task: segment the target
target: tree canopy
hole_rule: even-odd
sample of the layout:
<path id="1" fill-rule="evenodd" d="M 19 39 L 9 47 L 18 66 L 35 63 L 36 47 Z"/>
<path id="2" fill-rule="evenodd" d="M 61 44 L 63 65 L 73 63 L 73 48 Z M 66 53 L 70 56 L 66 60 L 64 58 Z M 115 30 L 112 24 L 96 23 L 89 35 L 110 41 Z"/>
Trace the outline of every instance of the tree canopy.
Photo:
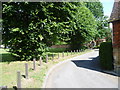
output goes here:
<path id="1" fill-rule="evenodd" d="M 98 39 L 109 38 L 110 40 L 111 34 L 111 29 L 109 27 L 108 21 L 108 17 L 106 16 L 104 16 L 103 7 L 102 3 L 98 0 L 96 1 L 98 2 L 85 2 L 86 7 L 89 8 L 89 9 L 92 13 L 96 19 L 97 26 L 96 30 L 97 28 L 97 33 L 94 39 Z"/>
<path id="2" fill-rule="evenodd" d="M 3 44 L 9 47 L 11 52 L 16 54 L 22 60 L 30 60 L 34 58 L 38 58 L 46 51 L 46 47 L 48 47 L 60 41 L 66 42 L 67 43 L 71 45 L 71 49 L 78 49 L 82 47 L 84 43 L 89 41 L 95 38 L 97 31 L 96 26 L 97 28 L 96 20 L 94 16 L 98 17 L 95 13 L 94 15 L 89 8 L 87 8 L 85 4 L 81 2 L 58 2 L 60 3 L 54 2 L 13 2 L 9 3 L 3 3 Z"/>
<path id="3" fill-rule="evenodd" d="M 102 3 L 98 0 L 95 2 L 85 2 L 86 7 L 90 9 L 90 10 L 96 19 L 97 18 L 104 16 L 103 7 Z"/>

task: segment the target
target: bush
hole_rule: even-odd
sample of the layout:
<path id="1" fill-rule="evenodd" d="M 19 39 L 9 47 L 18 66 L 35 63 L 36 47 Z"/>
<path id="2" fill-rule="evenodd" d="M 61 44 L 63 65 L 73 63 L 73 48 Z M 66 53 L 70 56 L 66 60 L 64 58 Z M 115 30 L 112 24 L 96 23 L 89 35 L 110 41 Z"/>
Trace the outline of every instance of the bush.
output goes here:
<path id="1" fill-rule="evenodd" d="M 108 70 L 112 70 L 113 68 L 113 52 L 112 43 L 110 42 L 103 42 L 105 43 L 101 43 L 100 48 L 99 54 L 100 58 L 100 64 L 102 69 Z"/>

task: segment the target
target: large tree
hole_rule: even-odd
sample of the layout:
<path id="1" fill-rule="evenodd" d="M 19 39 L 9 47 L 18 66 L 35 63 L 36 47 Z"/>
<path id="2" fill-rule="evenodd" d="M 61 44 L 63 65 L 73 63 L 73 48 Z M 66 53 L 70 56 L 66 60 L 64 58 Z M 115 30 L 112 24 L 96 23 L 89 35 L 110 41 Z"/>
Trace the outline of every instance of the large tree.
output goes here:
<path id="1" fill-rule="evenodd" d="M 71 25 L 72 31 L 73 29 L 71 36 L 70 34 L 70 39 L 71 49 L 75 50 L 77 49 L 81 49 L 83 46 L 83 44 L 89 41 L 90 41 L 95 37 L 96 33 L 96 24 L 95 19 L 93 15 L 89 9 L 85 7 L 87 6 L 83 5 L 81 7 L 77 6 L 75 7 L 78 8 L 76 12 L 75 13 L 75 17 L 73 19 L 74 23 L 73 21 Z"/>
<path id="2" fill-rule="evenodd" d="M 10 51 L 15 54 L 19 56 L 21 60 L 29 60 L 33 58 L 37 58 L 45 52 L 46 48 L 47 47 L 52 45 L 59 41 L 64 41 L 70 43 L 72 47 L 72 49 L 76 49 L 80 47 L 84 42 L 89 40 L 93 38 L 95 35 L 95 30 L 96 25 L 95 24 L 95 20 L 92 14 L 89 9 L 87 9 L 83 3 L 73 2 L 66 2 L 56 3 L 50 2 L 30 3 L 17 2 L 15 3 L 3 3 L 3 42 L 6 46 L 10 47 Z"/>

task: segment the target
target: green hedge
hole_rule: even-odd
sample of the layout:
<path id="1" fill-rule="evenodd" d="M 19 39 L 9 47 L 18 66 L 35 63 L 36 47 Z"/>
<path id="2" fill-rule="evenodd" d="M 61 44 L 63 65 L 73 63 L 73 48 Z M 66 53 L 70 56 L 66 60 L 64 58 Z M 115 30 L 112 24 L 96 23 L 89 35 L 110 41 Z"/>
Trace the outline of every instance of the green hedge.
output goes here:
<path id="1" fill-rule="evenodd" d="M 113 68 L 113 52 L 112 43 L 110 42 L 105 42 L 101 43 L 99 52 L 100 60 L 100 64 L 102 69 L 108 70 L 112 70 Z"/>
<path id="2" fill-rule="evenodd" d="M 67 49 L 68 48 L 48 48 L 48 52 L 65 52 Z"/>

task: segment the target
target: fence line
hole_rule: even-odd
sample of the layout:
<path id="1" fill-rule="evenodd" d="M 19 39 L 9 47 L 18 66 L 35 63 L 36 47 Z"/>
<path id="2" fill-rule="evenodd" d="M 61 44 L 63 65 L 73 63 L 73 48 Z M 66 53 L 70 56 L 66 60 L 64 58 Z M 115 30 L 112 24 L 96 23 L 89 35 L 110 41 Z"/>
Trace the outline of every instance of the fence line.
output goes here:
<path id="1" fill-rule="evenodd" d="M 17 71 L 17 88 L 20 89 L 21 87 L 21 72 L 19 71 Z M 29 76 L 28 75 L 28 63 L 25 63 L 25 77 L 27 80 Z M 70 51 L 65 52 L 67 53 L 67 56 L 72 55 L 81 51 L 82 50 L 77 50 L 75 51 L 75 49 L 72 53 L 72 51 L 68 52 Z M 34 57 L 33 62 L 33 70 L 36 70 L 36 59 Z M 39 60 L 39 64 L 41 67 L 42 63 L 42 56 L 40 56 Z M 52 59 L 54 62 L 55 57 L 54 53 L 53 55 L 52 53 Z M 45 57 L 46 60 L 46 63 L 48 63 L 48 55 L 46 55 L 46 59 Z M 61 57 L 65 57 L 65 53 L 63 52 L 62 51 L 62 56 Z M 1 87 L 0 88 L 7 88 L 7 86 L 3 86 Z M 58 59 L 60 59 L 60 55 L 58 52 Z M 70 53 L 70 54 L 69 55 L 69 53 Z"/>

